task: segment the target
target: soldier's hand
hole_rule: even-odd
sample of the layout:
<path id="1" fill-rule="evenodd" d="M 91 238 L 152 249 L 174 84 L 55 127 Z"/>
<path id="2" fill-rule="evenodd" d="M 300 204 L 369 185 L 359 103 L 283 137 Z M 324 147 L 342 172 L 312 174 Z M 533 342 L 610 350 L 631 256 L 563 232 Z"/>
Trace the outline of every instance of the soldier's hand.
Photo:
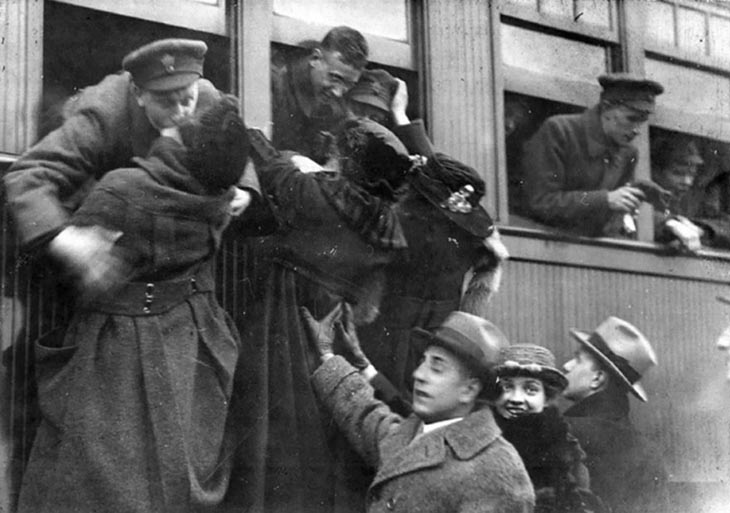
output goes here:
<path id="1" fill-rule="evenodd" d="M 339 302 L 320 322 L 314 318 L 306 307 L 300 307 L 300 311 L 310 343 L 323 361 L 334 356 L 333 347 L 335 335 L 335 324 L 340 320 L 342 313 L 342 306 Z"/>
<path id="2" fill-rule="evenodd" d="M 679 216 L 678 217 L 669 219 L 665 224 L 667 228 L 676 238 L 684 249 L 690 252 L 695 252 L 702 248 L 701 238 L 703 233 L 699 227 L 686 218 Z"/>
<path id="3" fill-rule="evenodd" d="M 49 253 L 59 261 L 75 280 L 85 299 L 89 300 L 98 295 L 108 291 L 124 282 L 127 271 L 121 259 L 114 250 L 115 243 L 122 236 L 122 232 L 109 230 L 98 226 L 83 227 L 69 226 L 60 232 L 49 244 Z"/>
<path id="4" fill-rule="evenodd" d="M 229 212 L 233 217 L 237 217 L 241 215 L 247 209 L 250 204 L 252 200 L 251 193 L 248 191 L 234 186 L 234 196 L 229 205 Z"/>
<path id="5" fill-rule="evenodd" d="M 370 364 L 370 362 L 362 350 L 360 344 L 356 331 L 353 318 L 352 306 L 345 302 L 344 310 L 341 322 L 336 323 L 335 327 L 337 334 L 342 340 L 349 353 L 348 359 L 353 366 L 360 370 L 367 368 Z"/>
<path id="6" fill-rule="evenodd" d="M 640 206 L 641 202 L 645 200 L 645 195 L 639 188 L 626 185 L 612 191 L 608 192 L 608 205 L 610 210 L 620 212 L 631 213 L 637 210 Z"/>

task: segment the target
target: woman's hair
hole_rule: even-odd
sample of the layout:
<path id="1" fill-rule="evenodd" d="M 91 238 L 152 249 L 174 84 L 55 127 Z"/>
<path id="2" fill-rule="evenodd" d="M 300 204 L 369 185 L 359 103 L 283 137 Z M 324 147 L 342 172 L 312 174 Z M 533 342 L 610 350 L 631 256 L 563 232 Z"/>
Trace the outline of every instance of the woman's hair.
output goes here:
<path id="1" fill-rule="evenodd" d="M 250 152 L 250 144 L 245 125 L 239 114 L 239 100 L 233 95 L 223 95 L 219 101 L 209 108 L 201 112 L 196 118 L 180 126 L 180 132 L 183 143 L 188 150 L 188 163 L 190 172 L 205 186 L 212 189 L 225 189 L 237 183 L 243 173 Z"/>
<path id="2" fill-rule="evenodd" d="M 407 173 L 411 166 L 411 162 L 406 149 L 393 133 L 380 125 L 365 118 L 347 119 L 339 132 L 337 140 L 337 147 L 342 173 L 350 180 L 379 195 L 395 196 L 395 191 L 404 184 Z"/>

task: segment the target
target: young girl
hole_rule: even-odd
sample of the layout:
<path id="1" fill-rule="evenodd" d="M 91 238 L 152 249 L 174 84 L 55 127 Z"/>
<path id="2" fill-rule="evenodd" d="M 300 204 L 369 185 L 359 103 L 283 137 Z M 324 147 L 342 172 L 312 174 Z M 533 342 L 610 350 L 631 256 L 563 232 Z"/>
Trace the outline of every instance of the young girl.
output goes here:
<path id="1" fill-rule="evenodd" d="M 553 403 L 555 399 L 567 385 L 567 380 L 563 373 L 556 368 L 554 355 L 547 349 L 536 345 L 514 345 L 503 350 L 496 370 L 499 388 L 499 394 L 494 406 L 496 413 L 495 417 L 506 439 L 515 446 L 523 460 L 534 486 L 536 495 L 536 513 L 582 513 L 602 511 L 601 503 L 589 490 L 588 472 L 583 462 L 585 455 L 577 440 L 570 432 L 567 424 Z"/>

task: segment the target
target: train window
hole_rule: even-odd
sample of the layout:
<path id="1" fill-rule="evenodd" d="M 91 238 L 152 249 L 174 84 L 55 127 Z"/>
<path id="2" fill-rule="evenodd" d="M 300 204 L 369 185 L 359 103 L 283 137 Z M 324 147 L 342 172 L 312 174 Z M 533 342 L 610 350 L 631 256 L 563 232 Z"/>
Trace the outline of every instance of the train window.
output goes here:
<path id="1" fill-rule="evenodd" d="M 671 194 L 661 205 L 656 205 L 653 213 L 655 241 L 679 248 L 681 237 L 695 235 L 701 241 L 702 246 L 725 250 L 730 249 L 730 144 L 689 134 L 652 127 L 650 134 L 651 162 L 651 179 Z"/>
<path id="2" fill-rule="evenodd" d="M 107 12 L 54 2 L 47 2 L 44 12 L 43 69 L 43 93 L 39 131 L 41 136 L 58 126 L 61 120 L 61 107 L 67 98 L 83 88 L 97 83 L 105 76 L 120 70 L 123 57 L 131 50 L 156 39 L 175 37 L 202 39 L 208 44 L 204 74 L 221 90 L 233 92 L 234 80 L 231 74 L 231 55 L 228 38 L 221 36 L 119 15 Z"/>
<path id="3" fill-rule="evenodd" d="M 659 0 L 646 3 L 646 16 L 653 21 L 647 25 L 648 44 L 655 49 L 667 53 L 692 56 L 694 59 L 706 57 L 725 61 L 729 59 L 725 49 L 730 37 L 730 9 L 725 2 L 701 2 L 682 0 Z"/>
<path id="4" fill-rule="evenodd" d="M 551 101 L 536 97 L 509 92 L 504 93 L 504 124 L 510 224 L 514 226 L 549 228 L 531 217 L 526 204 L 525 175 L 525 170 L 523 166 L 523 153 L 525 144 L 547 118 L 554 115 L 580 112 L 582 108 L 563 103 Z"/>

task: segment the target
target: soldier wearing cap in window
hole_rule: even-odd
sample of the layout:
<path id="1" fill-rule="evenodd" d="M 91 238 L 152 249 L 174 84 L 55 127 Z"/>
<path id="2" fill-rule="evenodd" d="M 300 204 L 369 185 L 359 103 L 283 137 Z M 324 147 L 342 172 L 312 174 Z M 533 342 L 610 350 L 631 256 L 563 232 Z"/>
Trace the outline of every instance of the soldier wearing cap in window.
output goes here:
<path id="1" fill-rule="evenodd" d="M 105 77 L 99 84 L 87 88 L 71 100 L 64 123 L 24 153 L 3 178 L 9 209 L 14 218 L 22 245 L 26 248 L 46 247 L 52 257 L 78 269 L 90 279 L 103 280 L 108 268 L 108 255 L 113 244 L 112 238 L 97 230 L 68 231 L 65 227 L 70 215 L 80 204 L 90 184 L 110 170 L 127 166 L 133 157 L 145 157 L 155 139 L 164 131 L 169 131 L 181 120 L 213 104 L 223 94 L 202 77 L 207 46 L 203 41 L 183 39 L 165 39 L 150 43 L 128 54 L 123 61 L 123 72 Z M 251 201 L 250 191 L 258 190 L 257 179 L 250 174 L 241 181 L 231 207 L 239 215 Z"/>
<path id="2" fill-rule="evenodd" d="M 636 327 L 624 320 L 610 316 L 592 332 L 570 330 L 579 345 L 574 357 L 564 365 L 568 385 L 563 392 L 563 396 L 574 403 L 564 414 L 587 456 L 585 462 L 591 478 L 591 489 L 615 512 L 628 513 L 667 512 L 666 482 L 667 477 L 663 466 L 650 442 L 633 427 L 629 418 L 629 394 L 646 403 L 649 397 L 639 381 L 658 361 L 650 343 Z"/>
<path id="3" fill-rule="evenodd" d="M 652 179 L 673 194 L 665 211 L 655 210 L 655 237 L 657 241 L 678 244 L 683 248 L 692 251 L 699 249 L 702 245 L 730 248 L 730 215 L 720 212 L 710 204 L 712 198 L 707 196 L 699 176 L 703 173 L 704 161 L 697 145 L 689 136 L 673 134 L 650 141 L 652 145 L 651 152 Z"/>
<path id="4" fill-rule="evenodd" d="M 631 144 L 654 111 L 655 97 L 663 92 L 663 87 L 656 82 L 622 73 L 601 76 L 598 80 L 603 89 L 598 104 L 580 114 L 559 115 L 548 118 L 525 146 L 523 164 L 527 205 L 530 216 L 538 221 L 583 236 L 614 235 L 605 229 L 615 217 L 634 213 L 645 198 L 644 193 L 637 187 L 631 186 L 637 159 L 637 149 Z"/>

